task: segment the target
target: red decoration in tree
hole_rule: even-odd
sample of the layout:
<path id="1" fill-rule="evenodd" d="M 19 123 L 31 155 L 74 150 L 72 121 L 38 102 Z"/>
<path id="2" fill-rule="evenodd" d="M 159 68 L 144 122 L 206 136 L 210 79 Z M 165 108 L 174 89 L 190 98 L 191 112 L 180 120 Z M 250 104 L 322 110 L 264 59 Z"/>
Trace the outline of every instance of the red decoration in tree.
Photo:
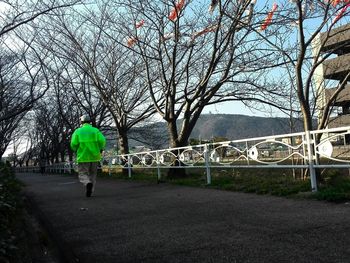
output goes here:
<path id="1" fill-rule="evenodd" d="M 176 4 L 175 8 L 172 9 L 170 13 L 168 18 L 173 21 L 177 21 L 176 20 L 178 17 L 178 15 L 183 7 L 185 2 L 185 0 L 181 0 Z"/>
<path id="2" fill-rule="evenodd" d="M 264 22 L 261 26 L 261 30 L 264 30 L 271 24 L 273 15 L 276 10 L 277 10 L 278 6 L 276 3 L 274 3 L 272 9 L 268 14 Z"/>
<path id="3" fill-rule="evenodd" d="M 333 21 L 333 23 L 335 23 L 341 18 L 342 18 L 347 9 L 350 5 L 350 3 L 348 4 L 341 9 L 336 16 Z"/>
<path id="4" fill-rule="evenodd" d="M 216 25 L 211 26 L 207 27 L 200 31 L 196 32 L 192 35 L 192 39 L 193 39 L 200 36 L 205 34 L 209 32 L 213 32 L 219 27 Z"/>
<path id="5" fill-rule="evenodd" d="M 130 48 L 131 47 L 136 43 L 138 39 L 135 37 L 131 37 L 129 38 L 128 38 L 127 42 L 127 46 Z"/>
<path id="6" fill-rule="evenodd" d="M 137 29 L 143 26 L 145 22 L 143 18 L 142 20 L 136 23 L 135 22 L 135 26 Z"/>

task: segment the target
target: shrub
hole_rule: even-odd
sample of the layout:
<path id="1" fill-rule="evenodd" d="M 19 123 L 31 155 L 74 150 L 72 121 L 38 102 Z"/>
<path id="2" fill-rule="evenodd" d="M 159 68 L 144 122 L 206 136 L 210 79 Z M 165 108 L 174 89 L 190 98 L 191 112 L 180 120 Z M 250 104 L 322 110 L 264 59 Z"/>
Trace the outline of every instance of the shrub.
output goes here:
<path id="1" fill-rule="evenodd" d="M 9 258 L 16 254 L 17 249 L 16 244 L 16 236 L 15 232 L 17 225 L 19 219 L 21 215 L 21 203 L 19 194 L 21 189 L 21 185 L 14 175 L 9 166 L 2 163 L 0 163 L 0 262 L 9 262 Z"/>
<path id="2" fill-rule="evenodd" d="M 318 192 L 314 194 L 314 197 L 319 200 L 323 200 L 335 202 L 344 202 L 350 200 L 350 179 L 349 175 L 336 171 L 329 171 L 331 172 L 324 174 L 319 186 Z"/>

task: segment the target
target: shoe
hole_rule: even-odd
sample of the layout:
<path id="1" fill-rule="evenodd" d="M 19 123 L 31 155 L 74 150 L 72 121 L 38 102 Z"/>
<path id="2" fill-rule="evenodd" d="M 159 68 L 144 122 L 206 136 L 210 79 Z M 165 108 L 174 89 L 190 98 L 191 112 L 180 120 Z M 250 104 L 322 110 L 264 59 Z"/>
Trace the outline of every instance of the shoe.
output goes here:
<path id="1" fill-rule="evenodd" d="M 88 183 L 86 186 L 86 197 L 91 197 L 93 185 L 92 183 Z"/>

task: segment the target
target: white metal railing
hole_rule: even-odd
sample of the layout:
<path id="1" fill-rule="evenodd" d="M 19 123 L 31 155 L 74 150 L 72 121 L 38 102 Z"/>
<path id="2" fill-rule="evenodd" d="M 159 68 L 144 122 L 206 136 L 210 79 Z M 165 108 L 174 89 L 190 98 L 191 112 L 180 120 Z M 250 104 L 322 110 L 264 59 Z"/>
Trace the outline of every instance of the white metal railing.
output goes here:
<path id="1" fill-rule="evenodd" d="M 40 167 L 38 166 L 21 166 L 19 167 L 15 167 L 15 171 L 18 172 L 36 173 L 40 172 Z"/>
<path id="2" fill-rule="evenodd" d="M 161 175 L 161 169 L 170 168 L 178 169 L 189 168 L 202 168 L 206 170 L 207 184 L 211 184 L 211 168 L 302 168 L 309 169 L 310 173 L 312 191 L 317 191 L 315 169 L 320 168 L 350 168 L 350 126 L 345 127 L 312 131 L 245 139 L 228 141 L 215 143 L 211 143 L 175 148 L 133 153 L 121 155 L 105 155 L 103 161 L 110 171 L 115 167 L 123 167 L 128 169 L 129 177 L 131 176 L 132 169 L 143 168 L 156 169 L 159 180 Z M 64 172 L 69 172 L 74 168 L 72 164 L 68 163 L 54 165 L 46 168 L 57 172 L 57 169 Z M 318 136 L 321 140 L 316 140 Z"/>
<path id="3" fill-rule="evenodd" d="M 61 163 L 56 163 L 48 165 L 42 166 L 27 166 L 17 167 L 15 168 L 16 172 L 26 172 L 41 173 L 39 172 L 46 173 L 72 173 L 72 171 L 77 169 L 77 164 L 73 162 L 59 162 Z"/>

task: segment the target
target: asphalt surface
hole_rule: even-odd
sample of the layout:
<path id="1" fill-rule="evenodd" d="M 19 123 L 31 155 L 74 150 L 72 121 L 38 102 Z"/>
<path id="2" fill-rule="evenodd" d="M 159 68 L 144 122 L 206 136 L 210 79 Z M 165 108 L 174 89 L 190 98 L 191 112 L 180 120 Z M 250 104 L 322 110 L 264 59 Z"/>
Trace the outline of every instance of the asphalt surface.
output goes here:
<path id="1" fill-rule="evenodd" d="M 83 187 L 75 177 L 58 175 L 18 174 L 18 178 L 26 184 L 25 193 L 37 214 L 54 239 L 63 254 L 64 261 L 71 262 L 105 263 L 128 262 L 230 262 L 350 262 L 350 204 L 336 204 L 306 200 L 293 200 L 282 198 L 209 189 L 204 189 L 163 184 L 123 181 L 98 178 L 94 197 L 85 198 Z"/>

